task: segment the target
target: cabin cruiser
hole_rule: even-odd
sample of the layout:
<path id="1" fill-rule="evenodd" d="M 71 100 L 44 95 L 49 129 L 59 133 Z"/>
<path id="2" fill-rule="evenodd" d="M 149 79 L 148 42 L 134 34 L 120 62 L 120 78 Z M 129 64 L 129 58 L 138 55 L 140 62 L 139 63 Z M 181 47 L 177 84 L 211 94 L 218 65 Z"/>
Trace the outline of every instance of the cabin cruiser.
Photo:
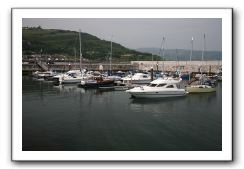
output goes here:
<path id="1" fill-rule="evenodd" d="M 145 86 L 136 87 L 125 91 L 135 97 L 142 98 L 156 98 L 171 97 L 180 96 L 184 96 L 188 93 L 184 90 L 186 89 L 179 89 L 177 86 L 177 84 L 182 80 L 180 79 L 177 80 L 173 78 L 159 78 L 151 82 L 150 83 L 149 85 Z"/>
<path id="2" fill-rule="evenodd" d="M 89 78 L 87 77 L 82 73 L 81 72 L 80 70 L 71 70 L 67 72 L 68 73 L 58 75 L 53 77 L 54 83 L 57 84 L 71 84 L 80 83 L 80 81 L 86 78 Z"/>
<path id="3" fill-rule="evenodd" d="M 106 76 L 105 75 L 106 79 L 110 79 L 116 81 L 121 81 L 121 77 L 119 76 L 113 75 L 111 76 Z"/>
<path id="4" fill-rule="evenodd" d="M 78 87 L 87 88 L 94 88 L 105 87 L 109 87 L 114 86 L 114 80 L 110 79 L 107 79 L 100 76 L 95 76 L 88 79 L 85 79 L 81 80 L 79 84 L 78 83 Z"/>
<path id="5" fill-rule="evenodd" d="M 124 84 L 130 84 L 128 83 L 135 84 L 147 84 L 151 82 L 151 76 L 149 74 L 141 73 L 135 73 L 132 77 L 132 75 L 125 76 L 127 77 L 121 78 L 121 79 Z"/>
<path id="6" fill-rule="evenodd" d="M 37 71 L 32 74 L 34 78 L 38 79 L 39 80 L 43 80 L 47 78 L 50 78 L 56 75 L 56 73 L 51 71 L 48 71 L 42 72 Z"/>

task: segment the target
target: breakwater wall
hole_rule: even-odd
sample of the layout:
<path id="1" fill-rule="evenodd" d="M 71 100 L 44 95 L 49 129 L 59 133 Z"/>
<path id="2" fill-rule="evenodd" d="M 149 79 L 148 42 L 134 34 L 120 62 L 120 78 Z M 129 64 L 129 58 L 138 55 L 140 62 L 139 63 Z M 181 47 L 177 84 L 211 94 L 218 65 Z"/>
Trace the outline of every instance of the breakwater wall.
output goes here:
<path id="1" fill-rule="evenodd" d="M 182 72 L 200 72 L 200 70 L 203 72 L 210 72 L 217 73 L 222 67 L 222 61 L 132 61 L 131 64 L 133 65 L 137 65 L 138 69 L 147 71 L 151 69 L 152 68 L 155 70 L 171 72 L 172 71 L 180 70 Z"/>
<path id="2" fill-rule="evenodd" d="M 73 69 L 80 69 L 80 65 L 77 61 L 77 63 L 71 63 L 59 62 L 61 63 L 48 64 L 44 64 L 44 63 L 37 65 L 39 64 L 31 63 L 32 64 L 26 63 L 22 64 L 22 69 L 24 72 L 33 71 L 42 71 L 43 69 L 43 67 L 41 66 L 45 65 L 46 69 L 60 72 L 67 71 Z M 81 64 L 81 68 L 95 71 L 101 70 L 105 71 L 110 70 L 110 64 L 106 63 L 95 63 L 93 64 Z M 136 64 L 134 65 L 130 63 L 121 63 L 115 64 L 111 64 L 111 69 L 114 71 L 119 71 L 138 70 L 138 65 Z"/>
<path id="3" fill-rule="evenodd" d="M 132 61 L 129 63 L 112 63 L 111 68 L 114 72 L 119 70 L 123 71 L 134 70 L 140 70 L 147 71 L 151 69 L 152 67 L 154 70 L 163 71 L 169 71 L 167 72 L 179 70 L 182 72 L 199 72 L 200 70 L 203 72 L 209 72 L 218 73 L 222 66 L 222 61 L 202 61 L 204 62 L 198 61 L 146 61 Z M 36 63 L 22 63 L 22 68 L 23 72 L 42 71 L 44 66 L 45 69 L 62 72 L 63 71 L 67 71 L 71 69 L 79 69 L 80 66 L 79 63 L 74 63 L 56 62 L 53 64 L 48 64 L 42 63 L 43 67 L 41 66 Z M 110 64 L 106 63 L 95 63 L 93 64 L 82 64 L 81 67 L 84 69 L 93 70 L 101 70 L 105 71 L 110 69 L 110 68 Z"/>

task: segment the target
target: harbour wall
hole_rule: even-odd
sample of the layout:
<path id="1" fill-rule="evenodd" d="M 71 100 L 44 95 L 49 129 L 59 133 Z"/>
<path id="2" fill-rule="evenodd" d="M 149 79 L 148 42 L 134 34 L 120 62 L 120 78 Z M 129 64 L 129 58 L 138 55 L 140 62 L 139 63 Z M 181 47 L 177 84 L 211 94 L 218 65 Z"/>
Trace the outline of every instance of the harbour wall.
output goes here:
<path id="1" fill-rule="evenodd" d="M 147 71 L 152 68 L 155 70 L 169 72 L 178 70 L 182 72 L 199 72 L 200 70 L 203 72 L 210 72 L 217 73 L 222 67 L 222 61 L 169 61 L 131 61 L 131 63 L 114 63 L 111 65 L 111 69 L 114 71 L 122 70 L 120 71 L 137 70 Z M 61 72 L 63 71 L 67 71 L 73 69 L 79 69 L 80 65 L 78 62 L 76 63 L 55 62 L 54 64 L 50 64 L 42 63 L 41 65 L 36 63 L 22 63 L 22 68 L 23 72 L 39 71 L 43 70 L 43 66 L 44 67 L 49 70 L 57 71 Z M 106 71 L 110 69 L 110 65 L 109 63 L 99 63 L 89 64 L 87 63 L 80 66 L 84 69 L 93 70 L 101 70 Z"/>
<path id="2" fill-rule="evenodd" d="M 182 72 L 201 72 L 199 71 L 206 72 L 210 72 L 217 73 L 221 70 L 222 66 L 222 61 L 218 61 L 220 60 L 216 61 L 132 61 L 131 64 L 134 65 L 138 65 L 138 69 L 147 71 L 151 69 L 152 68 L 155 70 L 170 72 L 178 70 Z"/>
<path id="3" fill-rule="evenodd" d="M 45 64 L 45 68 L 46 66 L 48 70 L 52 70 L 55 71 L 62 72 L 70 70 L 80 69 L 80 65 L 77 61 L 77 63 L 66 63 L 62 62 L 56 63 L 56 62 L 53 64 Z M 102 70 L 105 71 L 110 70 L 110 64 L 106 63 L 96 63 L 92 64 L 81 64 L 81 68 L 84 69 L 96 71 Z M 116 63 L 112 64 L 111 65 L 111 69 L 114 71 L 121 71 L 138 70 L 138 66 L 137 64 L 125 63 L 114 64 Z M 42 71 L 43 69 L 44 68 L 40 65 L 32 63 L 33 64 L 26 63 L 24 64 L 22 64 L 22 69 L 24 72 L 35 71 Z M 44 65 L 43 63 L 42 65 Z"/>

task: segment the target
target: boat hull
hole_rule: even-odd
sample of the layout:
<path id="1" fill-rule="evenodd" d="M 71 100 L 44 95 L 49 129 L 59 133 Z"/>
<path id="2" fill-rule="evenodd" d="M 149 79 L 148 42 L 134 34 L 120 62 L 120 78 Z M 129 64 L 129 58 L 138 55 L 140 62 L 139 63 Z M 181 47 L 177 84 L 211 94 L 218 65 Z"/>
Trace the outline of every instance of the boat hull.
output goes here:
<path id="1" fill-rule="evenodd" d="M 182 90 L 183 91 L 167 92 L 126 92 L 129 93 L 134 97 L 141 98 L 158 98 L 173 97 L 185 96 L 186 94 L 186 92 Z"/>
<path id="2" fill-rule="evenodd" d="M 109 87 L 114 86 L 114 81 L 102 81 L 104 82 L 92 83 L 87 83 L 87 82 L 83 84 L 78 84 L 78 87 L 87 88 L 94 88 L 105 87 Z"/>
<path id="3" fill-rule="evenodd" d="M 114 90 L 117 91 L 124 91 L 129 89 L 129 87 L 127 86 L 114 86 Z"/>
<path id="4" fill-rule="evenodd" d="M 78 78 L 80 79 L 73 78 L 75 79 L 66 79 L 59 82 L 62 84 L 72 84 L 81 83 L 79 82 L 83 79 Z"/>
<path id="5" fill-rule="evenodd" d="M 125 80 L 124 79 L 123 84 L 148 84 L 152 81 L 150 80 L 132 80 L 128 79 L 130 80 Z"/>
<path id="6" fill-rule="evenodd" d="M 206 88 L 195 87 L 187 86 L 186 89 L 187 92 L 192 93 L 205 93 L 216 92 L 216 87 Z"/>

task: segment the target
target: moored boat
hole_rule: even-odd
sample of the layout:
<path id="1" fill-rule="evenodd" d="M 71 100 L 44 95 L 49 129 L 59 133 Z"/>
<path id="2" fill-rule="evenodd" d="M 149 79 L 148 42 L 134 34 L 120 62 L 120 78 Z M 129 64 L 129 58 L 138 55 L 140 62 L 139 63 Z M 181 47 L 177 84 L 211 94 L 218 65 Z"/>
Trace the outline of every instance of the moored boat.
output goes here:
<path id="1" fill-rule="evenodd" d="M 51 71 L 49 71 L 41 72 L 37 71 L 32 74 L 35 79 L 41 80 L 45 80 L 47 78 L 51 78 L 55 76 L 57 74 Z"/>
<path id="2" fill-rule="evenodd" d="M 87 88 L 94 88 L 105 87 L 109 87 L 114 86 L 114 80 L 102 78 L 103 77 L 91 77 L 93 78 L 83 80 L 82 79 L 78 85 L 78 87 Z"/>
<path id="3" fill-rule="evenodd" d="M 124 85 L 126 86 L 114 86 L 114 90 L 117 91 L 123 91 L 127 90 L 131 88 L 132 87 L 128 86 Z"/>
<path id="4" fill-rule="evenodd" d="M 214 92 L 216 91 L 216 87 L 214 87 L 207 85 L 193 85 L 189 86 L 186 86 L 186 91 L 190 93 L 205 93 Z"/>
<path id="5" fill-rule="evenodd" d="M 55 84 L 76 84 L 78 83 L 85 78 L 82 74 L 80 70 L 71 70 L 67 72 L 68 73 L 58 75 L 53 77 L 53 80 Z"/>
<path id="6" fill-rule="evenodd" d="M 143 98 L 158 98 L 169 97 L 184 96 L 188 93 L 183 89 L 178 88 L 177 85 L 181 80 L 182 79 L 177 80 L 172 78 L 166 78 L 164 79 L 160 78 L 150 82 L 150 84 L 146 86 L 144 86 L 136 87 L 132 89 L 128 90 L 125 91 L 130 94 L 134 97 Z"/>
<path id="7" fill-rule="evenodd" d="M 151 76 L 149 74 L 141 73 L 137 73 L 132 76 L 132 75 L 125 76 L 127 77 L 121 78 L 121 79 L 124 84 L 130 84 L 128 83 L 135 84 L 147 84 L 151 82 Z"/>
<path id="8" fill-rule="evenodd" d="M 186 91 L 190 93 L 203 93 L 216 92 L 216 80 L 212 80 L 212 82 L 208 77 L 207 79 L 206 75 L 204 75 L 200 77 L 199 80 L 192 81 L 189 85 L 186 86 Z"/>

